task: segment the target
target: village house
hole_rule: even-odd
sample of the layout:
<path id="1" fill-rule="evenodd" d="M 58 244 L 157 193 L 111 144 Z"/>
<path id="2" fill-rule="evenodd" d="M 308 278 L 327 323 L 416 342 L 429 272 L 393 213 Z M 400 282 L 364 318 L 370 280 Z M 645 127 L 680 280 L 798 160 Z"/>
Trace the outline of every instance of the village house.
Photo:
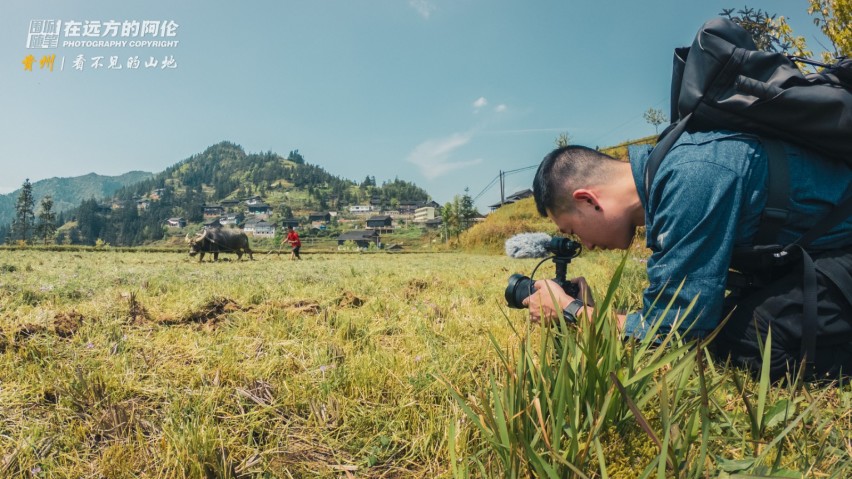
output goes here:
<path id="1" fill-rule="evenodd" d="M 224 208 L 220 205 L 213 204 L 211 205 L 203 205 L 203 215 L 205 218 L 218 217 L 224 214 L 225 212 Z"/>
<path id="2" fill-rule="evenodd" d="M 439 218 L 436 218 L 428 220 L 422 223 L 427 229 L 437 229 L 441 227 L 442 225 L 442 220 L 439 216 Z"/>
<path id="3" fill-rule="evenodd" d="M 417 201 L 399 201 L 398 211 L 402 214 L 414 214 L 416 210 L 422 204 Z"/>
<path id="4" fill-rule="evenodd" d="M 308 223 L 313 227 L 317 227 L 328 224 L 331 220 L 331 216 L 329 212 L 318 212 L 314 213 L 310 213 L 308 216 Z"/>
<path id="5" fill-rule="evenodd" d="M 528 197 L 531 197 L 533 194 L 532 190 L 526 189 L 521 191 L 517 192 L 505 197 L 503 201 L 488 206 L 493 211 L 497 209 L 506 204 L 511 204 Z"/>
<path id="6" fill-rule="evenodd" d="M 366 226 L 369 229 L 373 229 L 378 230 L 384 232 L 391 232 L 393 229 L 393 220 L 391 216 L 385 215 L 377 215 L 371 217 L 367 219 Z"/>
<path id="7" fill-rule="evenodd" d="M 372 207 L 368 205 L 353 205 L 348 208 L 348 212 L 355 214 L 364 214 L 369 213 L 372 211 Z"/>
<path id="8" fill-rule="evenodd" d="M 169 218 L 166 222 L 166 226 L 170 228 L 181 228 L 186 227 L 187 223 L 185 219 L 181 217 L 177 217 L 173 218 Z"/>
<path id="9" fill-rule="evenodd" d="M 248 214 L 261 219 L 268 219 L 272 212 L 272 208 L 270 205 L 263 203 L 256 203 L 248 206 Z"/>
<path id="10" fill-rule="evenodd" d="M 375 244 L 377 247 L 381 247 L 380 237 L 377 230 L 373 229 L 374 230 L 354 230 L 345 232 L 338 236 L 337 240 L 338 242 L 338 247 L 342 246 L 348 241 L 355 243 L 360 248 L 368 248 L 371 244 Z"/>
<path id="11" fill-rule="evenodd" d="M 253 229 L 252 235 L 255 237 L 261 237 L 270 238 L 274 237 L 276 232 L 276 228 L 274 224 L 262 220 L 254 224 Z"/>
<path id="12" fill-rule="evenodd" d="M 264 220 L 258 218 L 251 217 L 246 220 L 242 226 L 243 231 L 248 235 L 253 236 L 254 234 L 256 224 Z"/>
<path id="13" fill-rule="evenodd" d="M 248 206 L 252 206 L 260 204 L 263 204 L 264 202 L 261 196 L 255 195 L 245 200 L 245 204 Z"/>
<path id="14" fill-rule="evenodd" d="M 148 210 L 152 202 L 148 199 L 140 199 L 136 201 L 137 210 L 142 211 Z"/>
<path id="15" fill-rule="evenodd" d="M 219 222 L 224 225 L 238 225 L 243 222 L 245 216 L 241 213 L 227 213 L 219 218 Z"/>
<path id="16" fill-rule="evenodd" d="M 285 219 L 281 221 L 281 223 L 283 228 L 293 227 L 295 229 L 299 227 L 299 221 L 296 219 Z"/>

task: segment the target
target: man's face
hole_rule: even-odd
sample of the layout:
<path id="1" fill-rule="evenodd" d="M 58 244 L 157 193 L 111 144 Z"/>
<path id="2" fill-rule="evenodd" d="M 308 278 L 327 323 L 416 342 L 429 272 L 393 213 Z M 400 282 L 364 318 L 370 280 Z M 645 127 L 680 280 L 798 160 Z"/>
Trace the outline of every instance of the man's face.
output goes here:
<path id="1" fill-rule="evenodd" d="M 596 248 L 605 249 L 627 249 L 630 245 L 635 234 L 635 227 L 629 219 L 626 213 L 614 207 L 596 210 L 593 205 L 581 204 L 571 212 L 565 211 L 557 213 L 548 210 L 548 216 L 557 226 L 563 235 L 575 235 L 583 245 L 584 249 L 589 250 Z"/>

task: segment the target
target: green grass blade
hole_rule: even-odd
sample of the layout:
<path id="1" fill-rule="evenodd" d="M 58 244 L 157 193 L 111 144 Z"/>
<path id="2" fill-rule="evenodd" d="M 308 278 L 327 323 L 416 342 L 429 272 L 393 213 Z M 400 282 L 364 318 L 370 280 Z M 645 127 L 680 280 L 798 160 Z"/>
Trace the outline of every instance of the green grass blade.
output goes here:
<path id="1" fill-rule="evenodd" d="M 768 330 L 765 344 L 762 351 L 762 361 L 758 393 L 757 412 L 758 428 L 758 433 L 762 435 L 765 425 L 764 413 L 766 406 L 770 380 L 771 353 L 772 339 L 772 330 L 770 325 Z"/>

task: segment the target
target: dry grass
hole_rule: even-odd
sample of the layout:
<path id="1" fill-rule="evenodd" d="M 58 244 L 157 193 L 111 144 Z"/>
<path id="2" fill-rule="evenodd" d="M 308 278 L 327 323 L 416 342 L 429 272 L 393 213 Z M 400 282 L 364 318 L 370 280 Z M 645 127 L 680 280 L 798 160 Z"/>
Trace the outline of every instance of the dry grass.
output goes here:
<path id="1" fill-rule="evenodd" d="M 449 451 L 450 425 L 463 440 L 453 451 L 463 457 L 477 453 L 477 434 L 437 375 L 452 383 L 464 397 L 475 397 L 501 369 L 497 351 L 489 345 L 488 334 L 509 352 L 524 342 L 509 325 L 524 325 L 525 311 L 505 310 L 502 297 L 510 273 L 529 273 L 536 261 L 474 254 L 421 254 L 307 255 L 300 263 L 270 254 L 255 261 L 208 263 L 168 253 L 4 251 L 0 264 L 0 477 L 376 477 L 450 477 L 453 473 Z M 586 276 L 601 296 L 620 255 L 584 255 L 572 263 L 569 274 Z M 618 307 L 636 307 L 644 275 L 643 263 L 629 259 L 625 282 L 614 300 Z M 829 417 L 834 428 L 849 427 L 850 392 L 844 389 L 833 396 L 837 414 Z M 615 434 L 603 446 L 621 465 L 645 459 L 615 453 L 622 439 Z M 553 277 L 553 268 L 542 267 L 540 277 Z M 624 433 L 640 442 L 642 434 L 632 430 Z"/>
<path id="2" fill-rule="evenodd" d="M 183 255 L 156 253 L 4 251 L 0 276 L 0 358 L 0 477 L 264 477 L 337 477 L 348 473 L 362 477 L 432 477 L 446 474 L 446 427 L 455 414 L 447 391 L 432 376 L 440 372 L 471 388 L 496 360 L 485 344 L 486 331 L 506 340 L 510 336 L 501 302 L 509 265 L 528 272 L 531 262 L 472 255 L 305 255 L 305 261 L 293 262 L 271 255 L 252 262 L 199 263 Z M 524 313 L 512 311 L 510 316 L 521 322 Z"/>

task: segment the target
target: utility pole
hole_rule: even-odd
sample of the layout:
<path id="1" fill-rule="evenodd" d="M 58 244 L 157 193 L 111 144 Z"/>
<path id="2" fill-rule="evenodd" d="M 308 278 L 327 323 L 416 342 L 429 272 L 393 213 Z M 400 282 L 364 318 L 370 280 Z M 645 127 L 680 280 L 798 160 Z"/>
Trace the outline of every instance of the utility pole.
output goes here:
<path id="1" fill-rule="evenodd" d="M 499 171 L 500 193 L 501 200 L 500 202 L 500 206 L 504 205 L 505 200 L 504 179 L 504 174 L 501 169 Z"/>

